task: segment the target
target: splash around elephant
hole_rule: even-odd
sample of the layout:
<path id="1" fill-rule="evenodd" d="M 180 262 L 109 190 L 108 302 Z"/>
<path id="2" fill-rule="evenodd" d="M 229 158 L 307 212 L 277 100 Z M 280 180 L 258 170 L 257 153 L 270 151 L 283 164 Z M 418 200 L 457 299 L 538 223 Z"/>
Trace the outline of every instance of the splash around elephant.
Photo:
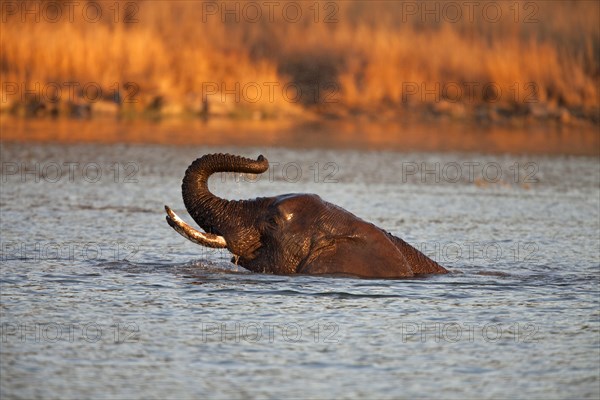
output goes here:
<path id="1" fill-rule="evenodd" d="M 209 154 L 197 159 L 187 169 L 182 185 L 183 200 L 187 211 L 204 232 L 199 231 L 188 225 L 166 205 L 167 223 L 179 233 L 191 241 L 200 245 L 215 248 L 228 248 L 239 265 L 253 272 L 279 274 L 343 275 L 367 278 L 404 278 L 422 274 L 444 274 L 447 270 L 401 239 L 361 219 L 340 207 L 325 201 L 315 194 L 287 194 L 278 196 L 235 201 L 222 199 L 211 193 L 208 188 L 208 179 L 212 174 L 220 172 L 231 172 L 259 174 L 268 170 L 268 160 L 261 155 L 255 160 L 227 154 Z"/>

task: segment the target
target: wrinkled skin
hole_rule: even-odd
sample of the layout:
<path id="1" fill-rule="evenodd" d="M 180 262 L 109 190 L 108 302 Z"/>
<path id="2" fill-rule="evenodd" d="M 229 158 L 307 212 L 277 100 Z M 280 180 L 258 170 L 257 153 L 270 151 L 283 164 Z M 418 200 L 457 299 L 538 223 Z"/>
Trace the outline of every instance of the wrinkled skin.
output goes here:
<path id="1" fill-rule="evenodd" d="M 205 232 L 200 232 L 189 226 L 167 207 L 167 222 L 178 232 L 195 243 L 214 248 L 226 248 L 233 253 L 238 264 L 253 272 L 280 274 L 307 274 L 344 275 L 368 278 L 400 278 L 423 274 L 447 273 L 447 270 L 402 240 L 343 209 L 325 201 L 315 194 L 288 194 L 275 197 L 236 201 L 224 200 L 212 194 L 208 189 L 208 178 L 212 173 L 223 172 L 264 173 L 268 168 L 268 162 L 262 155 L 256 160 L 225 154 L 211 154 L 199 158 L 188 167 L 182 185 L 184 204 L 192 217 Z"/>

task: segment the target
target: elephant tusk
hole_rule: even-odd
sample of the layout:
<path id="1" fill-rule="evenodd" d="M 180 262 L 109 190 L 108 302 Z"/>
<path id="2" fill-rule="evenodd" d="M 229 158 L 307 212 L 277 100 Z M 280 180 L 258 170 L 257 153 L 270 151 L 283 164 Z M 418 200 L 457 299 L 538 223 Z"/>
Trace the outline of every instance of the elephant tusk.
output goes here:
<path id="1" fill-rule="evenodd" d="M 165 208 L 167 215 L 166 219 L 168 224 L 181 235 L 194 243 L 204 246 L 214 248 L 226 248 L 227 244 L 225 238 L 221 236 L 209 233 L 199 231 L 188 225 L 167 206 L 165 204 Z"/>

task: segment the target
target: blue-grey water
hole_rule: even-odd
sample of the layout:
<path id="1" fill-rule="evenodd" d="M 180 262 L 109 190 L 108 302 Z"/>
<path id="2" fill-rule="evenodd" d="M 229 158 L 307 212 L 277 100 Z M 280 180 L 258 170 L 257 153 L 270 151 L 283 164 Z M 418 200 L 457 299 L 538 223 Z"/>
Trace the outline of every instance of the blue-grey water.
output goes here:
<path id="1" fill-rule="evenodd" d="M 2 398 L 405 398 L 598 398 L 600 394 L 600 309 L 599 305 L 600 247 L 600 175 L 598 158 L 434 153 L 407 153 L 337 150 L 295 150 L 272 148 L 218 148 L 121 145 L 3 143 L 1 151 L 1 348 L 0 381 Z M 217 194 L 233 199 L 293 192 L 313 192 L 402 237 L 451 270 L 449 275 L 405 280 L 367 280 L 344 278 L 252 274 L 230 263 L 228 252 L 201 248 L 178 235 L 164 222 L 165 203 L 189 221 L 180 196 L 181 179 L 188 164 L 202 153 L 223 151 L 254 157 L 262 153 L 271 161 L 271 170 L 259 179 L 231 174 L 212 177 L 211 186 Z"/>

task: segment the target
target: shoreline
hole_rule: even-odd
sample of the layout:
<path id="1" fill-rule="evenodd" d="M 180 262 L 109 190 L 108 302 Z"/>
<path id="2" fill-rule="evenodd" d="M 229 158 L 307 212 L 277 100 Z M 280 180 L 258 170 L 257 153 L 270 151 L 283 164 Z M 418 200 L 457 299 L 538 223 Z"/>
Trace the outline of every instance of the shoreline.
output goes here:
<path id="1" fill-rule="evenodd" d="M 0 116 L 30 119 L 81 119 L 112 118 L 118 120 L 152 120 L 179 119 L 188 120 L 199 119 L 205 121 L 213 119 L 248 120 L 271 120 L 292 119 L 302 121 L 321 121 L 343 119 L 352 119 L 378 121 L 402 120 L 406 118 L 426 120 L 435 120 L 448 119 L 468 123 L 473 122 L 487 124 L 543 124 L 549 122 L 555 122 L 566 125 L 580 125 L 590 124 L 600 126 L 600 106 L 580 107 L 567 107 L 548 102 L 512 103 L 481 102 L 475 103 L 454 102 L 447 100 L 441 100 L 425 103 L 376 104 L 370 107 L 348 105 L 340 102 L 307 105 L 293 104 L 289 107 L 264 109 L 264 107 L 236 103 L 203 101 L 193 106 L 172 102 L 166 102 L 158 96 L 148 103 L 120 103 L 104 100 L 92 102 L 86 101 L 76 101 L 13 103 L 5 102 L 0 109 Z"/>

